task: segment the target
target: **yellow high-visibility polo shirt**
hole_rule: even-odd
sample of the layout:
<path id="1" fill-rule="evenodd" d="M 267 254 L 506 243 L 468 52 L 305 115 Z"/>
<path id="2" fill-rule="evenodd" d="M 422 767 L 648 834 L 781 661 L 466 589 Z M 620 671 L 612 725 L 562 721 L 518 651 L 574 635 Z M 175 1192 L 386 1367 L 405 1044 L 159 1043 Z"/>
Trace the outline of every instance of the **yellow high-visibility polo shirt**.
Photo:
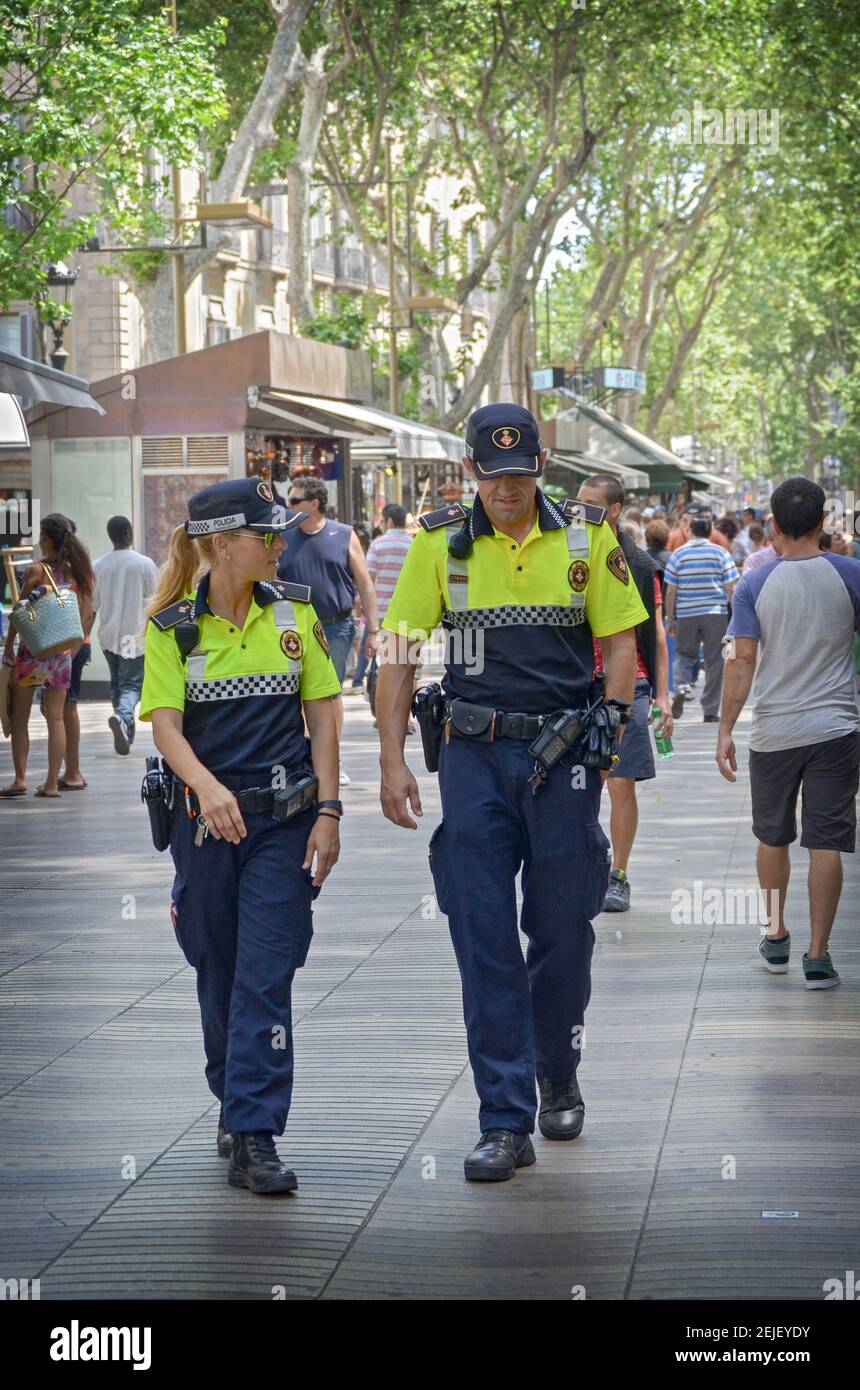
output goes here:
<path id="1" fill-rule="evenodd" d="M 196 592 L 151 618 L 147 625 L 140 719 L 150 720 L 154 709 L 169 707 L 183 712 L 183 732 L 202 763 L 217 775 L 236 774 L 264 777 L 260 785 L 269 785 L 274 767 L 296 770 L 309 764 L 301 705 L 303 700 L 315 700 L 339 694 L 341 686 L 329 657 L 325 634 L 309 599 L 307 586 L 271 581 L 257 583 L 245 622 L 241 629 L 210 611 L 207 601 L 209 578 L 206 574 Z M 196 648 L 184 660 L 173 629 L 184 620 L 198 624 Z"/>
<path id="2" fill-rule="evenodd" d="M 447 544 L 468 515 L 459 505 L 425 516 L 407 555 L 383 623 L 386 630 L 415 638 L 427 636 L 440 621 L 446 633 L 446 692 L 472 702 L 535 714 L 580 707 L 589 696 L 594 662 L 592 636 L 602 638 L 636 626 L 648 617 L 616 536 L 603 518 L 603 509 L 573 501 L 558 506 L 538 489 L 535 522 L 521 545 L 492 526 L 477 496 L 469 520 L 472 554 L 460 563 L 450 556 Z"/>

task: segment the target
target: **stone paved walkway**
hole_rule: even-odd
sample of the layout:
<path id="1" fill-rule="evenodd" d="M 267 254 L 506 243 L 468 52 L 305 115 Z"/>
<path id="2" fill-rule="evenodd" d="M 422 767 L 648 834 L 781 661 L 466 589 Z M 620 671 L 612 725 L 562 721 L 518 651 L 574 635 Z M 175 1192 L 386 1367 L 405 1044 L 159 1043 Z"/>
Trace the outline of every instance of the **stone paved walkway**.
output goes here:
<path id="1" fill-rule="evenodd" d="M 630 914 L 600 917 L 581 1081 L 589 1112 L 583 1137 L 569 1146 L 536 1141 L 539 1162 L 506 1185 L 465 1184 L 461 1159 L 475 1137 L 476 1102 L 466 1056 L 458 979 L 444 917 L 434 917 L 425 844 L 438 818 L 438 793 L 410 739 L 427 811 L 417 834 L 396 830 L 377 811 L 376 739 L 364 701 L 347 699 L 345 762 L 350 774 L 341 862 L 317 903 L 310 961 L 296 979 L 296 1099 L 282 1150 L 300 1174 L 300 1195 L 276 1203 L 231 1190 L 213 1146 L 217 1107 L 204 1082 L 194 978 L 173 941 L 168 912 L 170 861 L 152 849 L 138 791 L 148 730 L 127 760 L 114 755 L 103 704 L 82 705 L 88 791 L 53 803 L 29 799 L 0 805 L 0 1278 L 41 1278 L 41 1297 L 272 1299 L 275 1288 L 294 1298 L 570 1298 L 572 1288 L 605 1299 L 821 1298 L 823 1281 L 860 1267 L 860 935 L 857 864 L 846 855 L 846 885 L 831 947 L 845 983 L 835 991 L 814 994 L 803 989 L 806 854 L 797 849 L 789 909 L 796 950 L 788 976 L 771 978 L 754 961 L 758 925 L 672 923 L 672 891 L 754 885 L 746 764 L 735 787 L 720 780 L 712 761 L 713 729 L 685 718 L 671 760 L 642 792 Z M 45 770 L 44 729 L 34 713 L 31 786 Z M 0 740 L 0 775 L 9 778 L 9 744 Z"/>

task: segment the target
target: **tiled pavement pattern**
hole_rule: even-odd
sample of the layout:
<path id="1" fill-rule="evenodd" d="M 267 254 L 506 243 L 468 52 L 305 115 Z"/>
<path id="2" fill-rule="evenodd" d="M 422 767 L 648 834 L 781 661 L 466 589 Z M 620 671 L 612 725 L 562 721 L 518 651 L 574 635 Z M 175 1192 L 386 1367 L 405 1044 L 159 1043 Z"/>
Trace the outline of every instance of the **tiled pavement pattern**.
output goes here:
<path id="1" fill-rule="evenodd" d="M 670 892 L 681 887 L 754 884 L 745 771 L 734 788 L 721 781 L 712 764 L 713 729 L 699 724 L 695 705 L 678 731 L 676 756 L 641 793 L 641 826 L 632 869 L 634 911 L 600 918 L 582 1078 L 589 1113 L 583 1137 L 570 1146 L 536 1140 L 539 1162 L 507 1184 L 480 1188 L 462 1181 L 462 1157 L 474 1138 L 476 1105 L 465 1053 L 458 982 L 444 917 L 433 918 L 425 844 L 437 817 L 436 780 L 424 774 L 417 739 L 408 740 L 426 803 L 419 833 L 396 831 L 377 812 L 375 735 L 363 700 L 347 700 L 346 764 L 351 774 L 342 860 L 315 907 L 316 938 L 295 995 L 297 1078 L 293 1115 L 281 1148 L 300 1174 L 299 1196 L 274 1202 L 230 1189 L 213 1145 L 217 1109 L 204 1084 L 194 980 L 172 938 L 167 909 L 171 865 L 151 848 L 138 789 L 148 732 L 128 760 L 114 756 L 104 705 L 82 705 L 88 791 L 52 804 L 31 799 L 0 805 L 0 1147 L 0 1278 L 41 1278 L 42 1297 L 272 1299 L 274 1289 L 290 1298 L 569 1298 L 577 1285 L 591 1298 L 821 1298 L 823 1281 L 858 1267 L 860 1257 L 858 868 L 851 856 L 832 950 L 845 982 L 836 992 L 810 993 L 801 987 L 806 854 L 798 850 L 790 905 L 795 947 L 789 976 L 769 977 L 754 961 L 758 926 L 672 925 Z M 33 713 L 33 787 L 45 766 L 41 720 Z M 762 1210 L 799 1211 L 798 1219 L 763 1219 Z M 0 773 L 9 775 L 9 744 L 0 741 Z"/>

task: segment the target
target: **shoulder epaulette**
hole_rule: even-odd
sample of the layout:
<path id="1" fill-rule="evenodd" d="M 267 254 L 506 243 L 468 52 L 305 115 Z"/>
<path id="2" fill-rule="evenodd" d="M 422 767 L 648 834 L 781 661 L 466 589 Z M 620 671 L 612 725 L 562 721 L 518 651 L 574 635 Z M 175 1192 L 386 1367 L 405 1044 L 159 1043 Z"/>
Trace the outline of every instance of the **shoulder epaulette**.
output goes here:
<path id="1" fill-rule="evenodd" d="M 181 622 L 188 619 L 193 610 L 195 600 L 185 598 L 151 615 L 150 619 L 160 631 L 167 631 L 174 627 Z"/>
<path id="2" fill-rule="evenodd" d="M 568 498 L 562 502 L 562 510 L 567 518 L 571 521 L 586 521 L 596 525 L 602 524 L 606 517 L 606 508 L 574 499 Z"/>
<path id="3" fill-rule="evenodd" d="M 288 599 L 305 603 L 311 603 L 311 591 L 310 586 L 288 581 L 262 581 L 260 587 L 271 594 L 273 600 L 280 599 Z"/>
<path id="4" fill-rule="evenodd" d="M 454 503 L 423 515 L 418 518 L 418 523 L 426 532 L 443 525 L 448 525 L 458 521 L 463 521 L 467 515 L 466 509 L 459 503 Z"/>

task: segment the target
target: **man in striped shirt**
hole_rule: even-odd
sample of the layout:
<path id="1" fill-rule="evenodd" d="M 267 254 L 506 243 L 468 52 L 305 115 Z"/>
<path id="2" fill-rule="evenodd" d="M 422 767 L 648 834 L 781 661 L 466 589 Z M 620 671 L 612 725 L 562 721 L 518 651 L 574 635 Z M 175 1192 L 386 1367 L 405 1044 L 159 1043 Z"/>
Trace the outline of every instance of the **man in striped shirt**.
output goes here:
<path id="1" fill-rule="evenodd" d="M 711 522 L 709 517 L 695 515 L 690 523 L 691 539 L 670 555 L 664 574 L 666 629 L 676 640 L 675 669 L 675 694 L 672 711 L 676 719 L 683 713 L 684 700 L 692 694 L 692 684 L 701 646 L 704 650 L 705 680 L 702 703 L 705 722 L 718 722 L 723 675 L 722 642 L 728 623 L 728 604 L 740 575 L 729 553 L 709 540 Z"/>
<path id="2" fill-rule="evenodd" d="M 406 530 L 407 514 L 401 506 L 391 503 L 383 507 L 382 518 L 384 533 L 372 540 L 366 555 L 367 567 L 374 584 L 380 622 L 384 617 L 412 539 Z"/>

